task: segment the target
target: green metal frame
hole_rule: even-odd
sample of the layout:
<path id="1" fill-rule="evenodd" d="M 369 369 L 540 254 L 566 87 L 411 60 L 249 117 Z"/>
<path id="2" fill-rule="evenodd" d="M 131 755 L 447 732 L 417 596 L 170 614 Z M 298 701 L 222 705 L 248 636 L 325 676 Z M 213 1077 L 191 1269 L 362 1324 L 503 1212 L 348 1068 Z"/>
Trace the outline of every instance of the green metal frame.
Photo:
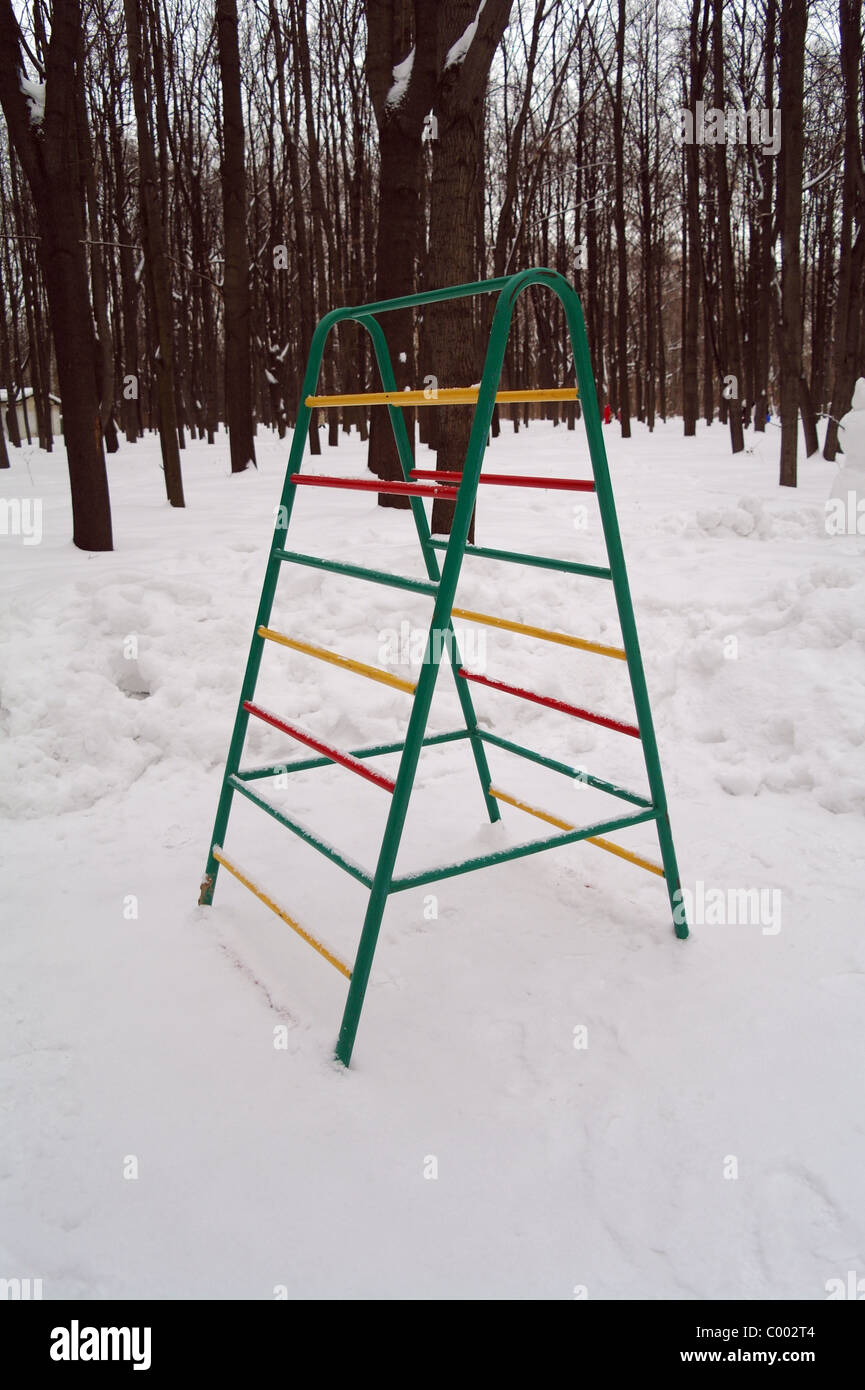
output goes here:
<path id="1" fill-rule="evenodd" d="M 662 775 L 623 554 L 581 306 L 575 290 L 557 271 L 539 268 L 496 279 L 332 311 L 319 322 L 311 342 L 289 460 L 248 657 L 199 902 L 211 904 L 220 865 L 213 853 L 223 845 L 234 794 L 239 792 L 369 888 L 369 898 L 336 1048 L 337 1059 L 349 1066 L 386 902 L 389 894 L 649 821 L 655 821 L 676 935 L 684 939 L 688 933 Z M 449 540 L 432 539 L 421 497 L 411 496 L 410 504 L 428 577 L 423 581 L 286 550 L 285 539 L 298 487 L 290 478 L 300 472 L 312 413 L 305 400 L 314 394 L 328 336 L 340 322 L 355 321 L 369 332 L 384 391 L 397 390 L 386 338 L 376 316 L 397 310 L 483 294 L 498 295 Z M 371 874 L 255 793 L 250 783 L 273 775 L 330 765 L 331 759 L 319 757 L 243 770 L 239 769 L 249 716 L 243 703 L 253 699 L 264 646 L 259 627 L 268 627 L 279 574 L 284 563 L 301 564 L 434 597 L 434 607 L 423 661 L 404 740 L 352 751 L 359 758 L 400 751 L 402 755 L 377 863 Z M 450 618 L 464 555 L 508 561 L 608 580 L 613 585 L 651 796 L 646 798 L 478 728 L 468 682 L 457 673 L 461 662 Z M 563 306 L 571 342 L 609 568 L 470 545 L 467 540 L 513 313 L 518 296 L 535 284 L 551 289 Z M 500 819 L 499 805 L 491 795 L 486 745 L 499 747 L 632 803 L 635 810 L 584 828 L 567 831 L 427 871 L 395 877 L 394 868 L 422 747 L 460 739 L 470 742 L 489 820 Z M 465 728 L 443 734 L 425 735 L 443 645 L 448 646 Z M 402 406 L 387 405 L 404 479 L 409 480 L 413 462 Z M 441 570 L 435 552 L 445 551 Z"/>

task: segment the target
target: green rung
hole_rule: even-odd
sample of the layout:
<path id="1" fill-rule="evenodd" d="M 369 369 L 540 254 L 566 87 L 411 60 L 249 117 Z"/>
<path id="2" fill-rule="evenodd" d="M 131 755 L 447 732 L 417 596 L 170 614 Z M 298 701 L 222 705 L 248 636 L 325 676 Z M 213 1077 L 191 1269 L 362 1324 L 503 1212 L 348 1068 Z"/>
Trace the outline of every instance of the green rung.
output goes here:
<path id="1" fill-rule="evenodd" d="M 337 1059 L 349 1066 L 386 903 L 392 893 L 566 845 L 650 821 L 655 822 L 676 936 L 686 938 L 689 930 L 682 914 L 682 895 L 661 770 L 620 537 L 581 306 L 573 287 L 557 272 L 539 268 L 491 280 L 330 311 L 317 325 L 310 347 L 286 474 L 242 684 L 199 902 L 212 903 L 234 793 L 238 792 L 370 890 L 336 1048 Z M 285 544 L 310 425 L 309 397 L 314 397 L 327 338 L 340 322 L 354 321 L 369 333 L 384 393 L 397 392 L 393 366 L 379 314 L 488 293 L 497 297 L 449 539 L 432 538 L 421 495 L 408 497 L 427 578 L 423 580 L 287 550 Z M 375 871 L 370 873 L 256 792 L 249 783 L 283 773 L 335 765 L 326 755 L 241 770 L 240 764 L 263 651 L 279 575 L 288 562 L 425 595 L 435 600 L 426 645 L 404 740 L 353 750 L 354 759 L 399 752 L 400 758 Z M 452 614 L 462 563 L 465 556 L 545 569 L 612 582 L 649 786 L 648 798 L 480 728 L 453 631 Z M 547 287 L 561 302 L 569 335 L 608 563 L 604 566 L 467 544 L 513 314 L 518 297 L 532 286 Z M 498 747 L 633 804 L 637 811 L 526 843 L 417 873 L 395 876 L 395 865 L 422 747 L 464 739 L 470 744 L 486 812 L 491 822 L 500 819 L 499 803 L 492 794 L 486 747 Z M 430 736 L 426 729 L 443 650 L 448 650 L 464 728 Z M 410 483 L 414 460 L 401 404 L 387 403 L 404 483 Z M 272 907 L 274 901 L 241 875 L 242 882 Z M 500 794 L 517 807 L 524 803 Z M 436 552 L 445 552 L 441 569 Z"/>
<path id="2" fill-rule="evenodd" d="M 248 781 L 297 772 L 333 765 L 333 760 L 324 756 L 285 763 L 270 764 L 260 767 L 239 770 L 236 776 L 242 781 Z M 350 756 L 357 758 L 371 757 L 401 752 L 404 747 L 404 740 L 349 750 Z M 430 736 L 423 739 L 422 746 L 431 746 L 465 739 L 470 736 L 466 728 Z"/>
<path id="3" fill-rule="evenodd" d="M 651 807 L 651 800 L 591 774 L 584 770 L 530 750 L 517 743 L 486 731 L 482 731 L 481 736 L 485 743 L 497 746 L 518 756 L 565 775 L 604 792 L 642 807 Z"/>
<path id="4" fill-rule="evenodd" d="M 543 568 L 595 578 L 610 580 L 613 578 L 611 569 L 576 562 L 565 561 L 551 557 L 537 556 L 516 552 L 467 544 L 464 549 L 464 555 Z M 431 543 L 434 548 L 447 551 L 448 542 L 434 538 Z"/>
<path id="5" fill-rule="evenodd" d="M 280 549 L 277 553 L 277 558 L 284 562 L 290 562 L 376 583 L 378 584 L 434 596 L 438 587 L 435 583 L 413 579 L 347 563 L 324 559 L 296 552 L 289 552 Z"/>
<path id="6" fill-rule="evenodd" d="M 392 880 L 391 892 L 402 891 L 531 855 L 552 848 L 556 848 L 656 819 L 657 813 L 653 807 L 638 814 L 608 819 L 589 826 L 528 842 L 499 851 L 495 851 L 450 864 L 401 876 Z"/>

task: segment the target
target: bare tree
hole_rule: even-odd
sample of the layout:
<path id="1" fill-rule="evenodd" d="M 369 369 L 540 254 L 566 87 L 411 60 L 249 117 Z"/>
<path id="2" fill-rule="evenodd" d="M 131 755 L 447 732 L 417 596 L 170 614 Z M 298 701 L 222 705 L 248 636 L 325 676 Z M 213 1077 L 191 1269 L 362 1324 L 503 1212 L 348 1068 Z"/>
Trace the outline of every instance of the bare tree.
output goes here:
<path id="1" fill-rule="evenodd" d="M 174 350 L 169 268 L 165 248 L 157 170 L 148 113 L 149 107 L 142 42 L 142 0 L 124 0 L 130 71 L 137 130 L 138 167 L 141 213 L 141 230 L 149 301 L 156 328 L 157 342 L 154 365 L 158 396 L 160 441 L 167 495 L 171 506 L 185 506 L 180 463 L 174 368 Z"/>
<path id="2" fill-rule="evenodd" d="M 823 456 L 833 460 L 839 447 L 839 421 L 849 409 L 856 379 L 863 367 L 860 323 L 865 323 L 863 312 L 863 281 L 865 277 L 865 163 L 863 159 L 863 125 L 865 121 L 862 92 L 863 73 L 862 0 L 839 0 L 839 12 L 845 112 L 844 129 L 844 169 L 839 268 L 838 315 L 835 334 L 834 377 L 831 410 Z"/>
<path id="3" fill-rule="evenodd" d="M 797 486 L 797 444 L 800 386 L 802 371 L 801 285 L 800 237 L 802 216 L 803 120 L 805 38 L 807 23 L 807 0 L 782 0 L 780 19 L 780 64 L 779 91 L 782 144 L 778 191 L 778 213 L 782 251 L 779 325 L 781 442 L 780 483 L 785 486 Z"/>
<path id="4" fill-rule="evenodd" d="M 247 205 L 237 8 L 236 0 L 216 0 L 216 19 L 223 108 L 222 182 L 225 250 L 225 267 L 223 287 L 225 310 L 225 363 L 226 397 L 232 473 L 242 472 L 255 463 L 253 431 L 250 338 L 249 256 L 246 225 Z"/>
<path id="5" fill-rule="evenodd" d="M 72 500 L 74 544 L 85 550 L 112 550 L 111 516 L 95 372 L 95 348 L 85 252 L 85 223 L 79 172 L 77 89 L 82 80 L 82 9 L 80 0 L 70 0 L 54 9 L 43 58 L 29 53 L 38 80 L 26 79 L 25 56 L 28 50 L 11 0 L 2 0 L 0 7 L 0 98 L 9 133 L 32 195 L 39 224 L 38 257 L 48 300 L 63 415 Z"/>

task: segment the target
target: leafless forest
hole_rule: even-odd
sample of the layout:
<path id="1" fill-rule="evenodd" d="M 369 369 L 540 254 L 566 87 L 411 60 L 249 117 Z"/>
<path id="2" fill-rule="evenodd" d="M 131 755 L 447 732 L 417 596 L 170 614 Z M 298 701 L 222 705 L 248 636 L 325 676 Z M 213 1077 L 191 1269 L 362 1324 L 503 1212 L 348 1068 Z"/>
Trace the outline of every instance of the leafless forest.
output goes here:
<path id="1" fill-rule="evenodd" d="M 800 424 L 808 454 L 820 446 L 832 458 L 857 375 L 865 374 L 865 200 L 862 0 L 484 0 L 194 0 L 0 0 L 0 382 L 7 396 L 0 434 L 0 467 L 24 440 L 52 448 L 50 395 L 60 397 L 78 546 L 110 549 L 112 529 L 104 453 L 158 428 L 169 501 L 183 506 L 182 453 L 189 436 L 214 440 L 227 425 L 235 473 L 254 464 L 256 429 L 291 430 L 308 345 L 316 320 L 329 309 L 546 264 L 573 279 L 583 303 L 600 402 L 619 416 L 622 434 L 676 415 L 689 436 L 702 417 L 743 449 L 743 426 L 777 431 L 780 482 L 795 486 Z M 489 322 L 465 299 L 387 323 L 401 386 L 477 381 Z M 575 378 L 557 305 L 539 291 L 522 301 L 505 369 L 509 386 L 568 385 Z M 397 471 L 386 417 L 353 406 L 312 429 L 314 450 L 353 428 L 369 436 L 369 468 L 384 478 Z M 349 324 L 325 364 L 323 390 L 354 392 L 379 386 L 364 333 Z M 441 468 L 461 467 L 466 415 L 419 411 Z M 526 427 L 522 407 L 503 407 L 494 429 Z M 574 427 L 574 406 L 543 406 Z"/>

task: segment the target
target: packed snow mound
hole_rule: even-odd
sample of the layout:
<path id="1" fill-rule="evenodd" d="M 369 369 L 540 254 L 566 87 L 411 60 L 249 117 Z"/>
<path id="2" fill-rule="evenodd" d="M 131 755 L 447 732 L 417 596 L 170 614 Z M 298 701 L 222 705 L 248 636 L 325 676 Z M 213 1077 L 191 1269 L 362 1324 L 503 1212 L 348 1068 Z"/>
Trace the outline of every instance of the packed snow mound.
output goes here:
<path id="1" fill-rule="evenodd" d="M 828 533 L 837 535 L 850 534 L 865 535 L 865 377 L 860 377 L 853 392 L 851 410 L 844 415 L 839 423 L 839 440 L 843 453 L 839 453 L 836 458 L 839 468 L 830 491 L 830 501 L 826 507 Z M 840 510 L 831 506 L 834 501 L 844 504 Z"/>
<path id="2" fill-rule="evenodd" d="M 735 506 L 720 506 L 697 509 L 694 520 L 695 528 L 698 532 L 715 538 L 735 536 L 762 541 L 778 538 L 792 539 L 815 536 L 822 532 L 825 512 L 819 507 L 811 505 L 776 507 L 769 506 L 760 497 L 748 496 L 740 499 Z"/>
<path id="3" fill-rule="evenodd" d="M 853 397 L 851 410 L 843 416 L 840 422 L 840 442 L 844 451 L 843 460 L 844 469 L 854 469 L 858 472 L 865 472 L 865 378 L 859 378 Z"/>
<path id="4" fill-rule="evenodd" d="M 37 602 L 27 616 L 11 617 L 0 695 L 0 717 L 5 738 L 0 758 L 0 812 L 28 816 L 53 815 L 89 807 L 107 795 L 124 793 L 147 768 L 169 757 L 207 767 L 222 756 L 222 724 L 212 718 L 220 703 L 217 692 L 238 683 L 237 663 L 230 653 L 242 630 L 221 614 L 215 594 L 201 583 L 150 576 L 145 586 L 138 574 L 106 584 L 100 573 L 71 584 L 58 596 Z"/>
<path id="5" fill-rule="evenodd" d="M 811 566 L 805 573 L 772 586 L 757 609 L 704 612 L 702 624 L 694 611 L 693 640 L 682 648 L 675 683 L 682 738 L 710 744 L 714 781 L 729 796 L 755 796 L 765 792 L 792 794 L 805 790 L 827 811 L 865 813 L 865 582 L 857 568 L 840 564 Z"/>

